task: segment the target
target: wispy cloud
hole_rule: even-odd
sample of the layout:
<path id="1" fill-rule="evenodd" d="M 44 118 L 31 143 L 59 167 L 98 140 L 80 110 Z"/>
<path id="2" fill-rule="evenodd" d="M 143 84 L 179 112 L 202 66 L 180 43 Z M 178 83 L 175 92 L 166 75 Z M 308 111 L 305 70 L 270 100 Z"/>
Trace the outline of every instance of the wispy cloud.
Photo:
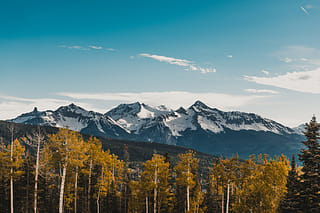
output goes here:
<path id="1" fill-rule="evenodd" d="M 279 92 L 278 91 L 263 89 L 245 89 L 246 92 L 253 93 L 265 93 L 274 94 L 278 94 Z"/>
<path id="2" fill-rule="evenodd" d="M 179 59 L 171 57 L 157 55 L 153 55 L 145 53 L 141 53 L 143 54 L 138 54 L 143 57 L 151 58 L 158 61 L 179 66 L 185 67 L 185 70 L 195 71 L 199 71 L 204 74 L 205 73 L 216 72 L 216 69 L 214 68 L 206 68 L 198 65 L 191 61 L 184 59 Z"/>
<path id="3" fill-rule="evenodd" d="M 233 55 L 227 55 L 228 58 L 233 58 Z"/>
<path id="4" fill-rule="evenodd" d="M 69 46 L 65 45 L 60 45 L 57 47 L 70 49 L 83 50 L 91 50 L 88 48 L 77 45 L 73 45 Z"/>
<path id="5" fill-rule="evenodd" d="M 97 46 L 89 45 L 88 47 L 92 48 L 90 49 L 102 50 L 104 48 L 101 46 Z"/>
<path id="6" fill-rule="evenodd" d="M 297 69 L 303 68 L 304 69 L 308 69 L 310 70 L 315 69 L 320 66 L 320 51 L 317 49 L 310 47 L 299 45 L 294 45 L 292 46 L 287 46 L 276 52 L 272 54 L 272 55 L 276 57 L 280 60 L 284 62 L 289 64 L 290 67 Z"/>
<path id="7" fill-rule="evenodd" d="M 270 72 L 266 70 L 264 70 L 260 71 L 266 75 L 269 75 L 270 73 Z"/>
<path id="8" fill-rule="evenodd" d="M 300 8 L 305 14 L 309 15 L 309 13 L 302 5 Z"/>
<path id="9" fill-rule="evenodd" d="M 284 57 L 286 58 L 284 58 L 280 60 L 286 63 L 290 63 L 293 62 L 293 59 L 288 57 Z"/>
<path id="10" fill-rule="evenodd" d="M 84 50 L 89 50 L 89 48 L 84 47 L 77 45 L 70 46 L 62 45 L 58 46 L 60 47 L 69 49 Z"/>
<path id="11" fill-rule="evenodd" d="M 266 77 L 248 76 L 244 76 L 244 79 L 248 81 L 254 82 L 260 84 L 278 87 L 295 91 L 303 92 L 307 93 L 320 94 L 320 68 L 310 71 L 293 72 L 289 72 L 283 75 L 281 75 L 274 77 Z"/>
<path id="12" fill-rule="evenodd" d="M 200 93 L 181 91 L 168 91 L 164 92 L 152 92 L 130 93 L 66 93 L 66 92 L 56 94 L 58 95 L 70 98 L 84 101 L 89 100 L 110 101 L 114 101 L 124 103 L 129 103 L 138 101 L 143 102 L 147 104 L 154 105 L 161 105 L 163 104 L 171 108 L 176 109 L 182 106 L 187 107 L 194 103 L 197 99 L 203 101 L 210 106 L 215 107 L 226 110 L 232 109 L 236 109 L 240 106 L 256 103 L 258 99 L 266 98 L 270 96 L 258 95 L 234 95 L 222 93 Z"/>
<path id="13" fill-rule="evenodd" d="M 115 51 L 115 49 L 111 48 L 105 48 L 101 46 L 91 45 L 89 45 L 86 47 L 81 46 L 77 45 L 70 46 L 66 45 L 59 45 L 58 47 L 70 49 L 85 50 L 100 50 Z"/>

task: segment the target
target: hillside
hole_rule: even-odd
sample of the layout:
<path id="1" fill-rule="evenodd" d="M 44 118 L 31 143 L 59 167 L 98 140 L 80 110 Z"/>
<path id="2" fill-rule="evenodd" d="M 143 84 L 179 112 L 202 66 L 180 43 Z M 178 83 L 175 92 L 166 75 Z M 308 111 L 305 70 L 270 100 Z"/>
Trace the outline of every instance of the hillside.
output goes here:
<path id="1" fill-rule="evenodd" d="M 132 141 L 99 137 L 98 137 L 101 142 L 104 149 L 109 150 L 113 153 L 119 156 L 120 159 L 123 159 L 123 149 L 124 145 L 128 145 L 128 150 L 130 157 L 130 162 L 136 162 L 140 163 L 151 159 L 154 152 L 163 155 L 166 153 L 168 153 L 173 163 L 175 162 L 179 153 L 186 153 L 189 149 L 185 147 L 164 144 L 158 143 L 151 143 Z M 4 121 L 0 121 L 0 141 L 7 143 L 10 139 L 10 133 L 8 127 L 12 124 L 14 125 L 14 130 L 15 132 L 14 137 L 17 138 L 23 137 L 37 130 L 37 126 L 35 125 L 14 123 Z M 200 152 L 197 152 L 196 156 L 200 161 L 200 167 L 205 170 L 210 164 L 214 162 L 217 157 L 212 155 Z M 57 132 L 59 128 L 47 126 L 41 126 L 41 130 L 46 134 L 53 134 Z M 86 138 L 90 137 L 90 135 L 83 134 L 83 137 Z"/>

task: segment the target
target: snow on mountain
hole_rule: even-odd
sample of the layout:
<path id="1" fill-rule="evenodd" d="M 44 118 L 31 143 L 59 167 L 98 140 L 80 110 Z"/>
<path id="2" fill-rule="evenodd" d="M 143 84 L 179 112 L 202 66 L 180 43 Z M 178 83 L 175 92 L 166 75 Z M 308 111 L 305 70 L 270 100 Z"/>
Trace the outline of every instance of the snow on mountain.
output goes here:
<path id="1" fill-rule="evenodd" d="M 252 113 L 247 113 L 235 111 L 229 112 L 225 112 L 215 108 L 210 108 L 200 101 L 196 101 L 193 105 L 186 109 L 182 107 L 175 111 L 167 108 L 164 106 L 154 107 L 138 102 L 130 104 L 121 104 L 104 114 L 86 110 L 73 104 L 67 106 L 63 106 L 54 111 L 49 110 L 40 112 L 36 109 L 32 112 L 23 114 L 9 121 L 20 123 L 44 125 L 59 127 L 68 127 L 73 130 L 92 135 L 140 141 L 151 141 L 175 145 L 179 145 L 188 147 L 213 154 L 219 154 L 230 155 L 230 153 L 239 153 L 240 156 L 246 156 L 253 153 L 268 153 L 272 155 L 282 153 L 295 153 L 300 147 L 296 142 L 301 140 L 301 135 L 298 135 L 294 130 L 284 126 L 279 123 Z"/>
<path id="2" fill-rule="evenodd" d="M 128 131 L 125 129 L 111 118 L 100 113 L 95 112 L 86 110 L 80 107 L 73 104 L 69 104 L 71 105 L 59 107 L 55 112 L 50 110 L 39 112 L 36 107 L 32 112 L 23 114 L 14 119 L 8 121 L 12 122 L 30 124 L 43 125 L 63 128 L 67 127 L 72 130 L 82 132 L 90 132 L 89 129 L 99 135 L 118 136 Z"/>
<path id="3" fill-rule="evenodd" d="M 182 132 L 186 130 L 187 129 L 194 130 L 198 129 L 197 128 L 193 123 L 192 117 L 182 108 L 179 108 L 181 109 L 165 117 L 164 122 L 165 125 L 170 129 L 173 136 L 181 136 L 180 132 Z"/>
<path id="4" fill-rule="evenodd" d="M 198 100 L 197 102 L 186 110 L 181 108 L 172 114 L 169 114 L 166 118 L 164 122 L 170 129 L 173 135 L 180 136 L 182 132 L 186 130 L 186 129 L 195 130 L 198 128 L 216 133 L 224 132 L 226 128 L 235 131 L 248 130 L 259 131 L 272 132 L 276 134 L 292 134 L 295 132 L 293 130 L 269 119 L 265 119 L 257 115 L 252 113 L 234 112 L 224 112 L 214 108 L 210 108 Z"/>
<path id="5" fill-rule="evenodd" d="M 103 115 L 96 112 L 86 110 L 73 104 L 67 106 L 63 106 L 54 111 L 49 110 L 40 112 L 35 108 L 33 112 L 23 114 L 14 119 L 10 120 L 14 122 L 21 123 L 46 125 L 58 127 L 68 127 L 73 130 L 80 131 L 88 127 L 89 124 L 93 125 L 102 133 L 106 132 L 106 128 L 112 128 L 117 127 L 128 133 L 139 135 L 142 131 L 146 132 L 146 129 L 153 128 L 161 123 L 162 128 L 167 128 L 170 135 L 177 137 L 182 136 L 184 131 L 188 130 L 195 131 L 200 129 L 217 134 L 224 132 L 227 129 L 235 131 L 248 130 L 270 132 L 277 134 L 294 134 L 295 131 L 276 122 L 268 119 L 265 119 L 255 114 L 235 111 L 229 112 L 224 112 L 217 109 L 208 107 L 204 103 L 197 101 L 187 109 L 181 108 L 175 111 L 169 109 L 164 106 L 154 107 L 138 102 L 130 104 L 121 104 Z"/>
<path id="6" fill-rule="evenodd" d="M 162 115 L 165 115 L 171 113 L 172 111 L 164 106 L 154 107 L 152 107 L 142 103 L 136 102 L 137 103 L 127 104 L 121 104 L 115 108 L 106 113 L 105 115 L 110 117 L 114 119 L 116 121 L 124 128 L 125 128 L 133 133 L 137 134 L 142 127 L 149 123 L 149 122 Z"/>
<path id="7" fill-rule="evenodd" d="M 304 124 L 302 124 L 298 126 L 293 128 L 294 131 L 298 134 L 303 135 L 303 133 L 305 130 L 306 125 Z"/>

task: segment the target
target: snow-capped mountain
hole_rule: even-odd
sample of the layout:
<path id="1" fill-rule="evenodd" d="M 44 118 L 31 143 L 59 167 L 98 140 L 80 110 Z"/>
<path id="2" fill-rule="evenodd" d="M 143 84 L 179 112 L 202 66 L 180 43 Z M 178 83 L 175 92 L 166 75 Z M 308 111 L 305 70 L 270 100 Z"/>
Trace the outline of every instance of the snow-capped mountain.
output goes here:
<path id="1" fill-rule="evenodd" d="M 71 105 L 59 107 L 55 112 L 50 110 L 39 112 L 36 107 L 32 112 L 23 114 L 14 119 L 8 121 L 19 123 L 31 124 L 38 125 L 43 125 L 57 127 L 67 127 L 72 130 L 82 132 L 82 133 L 108 137 L 127 138 L 129 134 L 129 132 L 111 118 L 100 113 L 95 112 L 86 110 L 80 107 L 73 104 L 69 104 Z"/>
<path id="2" fill-rule="evenodd" d="M 303 135 L 303 132 L 307 130 L 305 130 L 306 125 L 304 124 L 302 124 L 298 126 L 293 128 L 294 131 L 298 134 Z"/>
<path id="3" fill-rule="evenodd" d="M 142 129 L 144 126 L 155 118 L 159 117 L 159 116 L 168 114 L 173 112 L 172 110 L 167 108 L 163 105 L 158 107 L 152 107 L 142 103 L 136 102 L 137 103 L 127 104 L 122 104 L 106 113 L 104 115 L 109 116 L 119 123 L 122 127 L 127 129 L 128 130 L 133 133 L 138 134 L 140 129 Z"/>
<path id="4" fill-rule="evenodd" d="M 177 110 L 170 109 L 164 106 L 154 107 L 138 102 L 130 104 L 121 104 L 104 114 L 84 110 L 84 109 L 73 104 L 61 107 L 55 111 L 49 111 L 40 112 L 36 109 L 32 112 L 24 114 L 10 121 L 21 123 L 45 125 L 60 127 L 64 127 L 68 126 L 70 129 L 93 135 L 125 139 L 141 141 L 150 141 L 176 145 L 180 145 L 192 148 L 213 154 L 231 155 L 237 153 L 241 156 L 247 157 L 247 155 L 255 153 L 264 153 L 275 154 L 286 153 L 290 154 L 296 152 L 299 148 L 301 144 L 297 142 L 301 138 L 294 130 L 269 119 L 263 118 L 255 114 L 235 111 L 231 112 L 224 112 L 215 108 L 210 108 L 200 101 L 196 101 L 193 105 L 186 109 L 181 107 Z"/>

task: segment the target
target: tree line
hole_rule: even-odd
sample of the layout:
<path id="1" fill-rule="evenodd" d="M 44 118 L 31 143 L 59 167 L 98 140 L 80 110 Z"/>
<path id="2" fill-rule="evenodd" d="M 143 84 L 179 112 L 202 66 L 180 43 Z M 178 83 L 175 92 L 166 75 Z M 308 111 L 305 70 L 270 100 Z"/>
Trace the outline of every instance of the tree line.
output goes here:
<path id="1" fill-rule="evenodd" d="M 130 161 L 128 146 L 123 146 L 124 157 L 122 161 L 108 150 L 103 150 L 100 141 L 93 137 L 85 139 L 77 132 L 66 129 L 60 129 L 56 134 L 44 135 L 40 129 L 31 136 L 15 139 L 13 125 L 10 131 L 12 135 L 10 143 L 2 143 L 0 147 L 0 212 L 63 212 L 150 213 L 166 213 L 175 212 L 179 213 L 252 212 L 317 212 L 319 208 L 319 173 L 320 154 L 318 141 L 319 137 L 319 126 L 314 117 L 311 122 L 307 124 L 305 133 L 307 140 L 303 142 L 306 146 L 299 156 L 304 165 L 300 170 L 295 167 L 294 157 L 289 167 L 289 162 L 284 155 L 271 158 L 266 155 L 251 156 L 246 160 L 241 160 L 236 156 L 232 158 L 220 158 L 210 166 L 209 175 L 203 176 L 199 171 L 199 161 L 196 157 L 194 151 L 178 154 L 178 161 L 173 164 L 168 154 L 162 155 L 154 153 L 152 159 L 148 160 L 141 165 Z"/>

